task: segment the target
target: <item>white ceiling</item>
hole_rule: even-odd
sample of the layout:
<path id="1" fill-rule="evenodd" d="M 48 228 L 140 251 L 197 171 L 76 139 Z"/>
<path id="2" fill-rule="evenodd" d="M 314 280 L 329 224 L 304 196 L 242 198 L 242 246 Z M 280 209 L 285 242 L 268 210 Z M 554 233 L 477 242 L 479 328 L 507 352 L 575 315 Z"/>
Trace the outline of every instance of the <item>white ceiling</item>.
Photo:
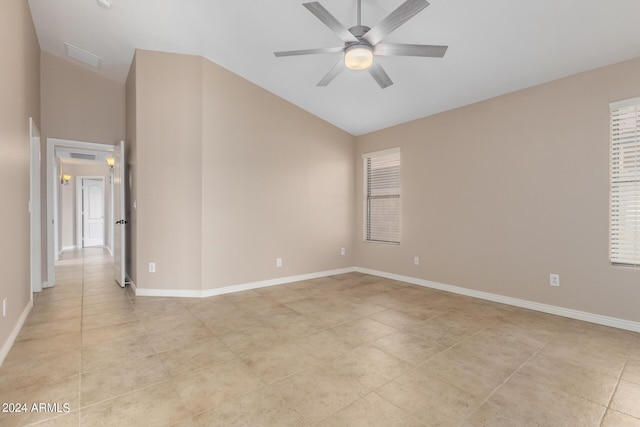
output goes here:
<path id="1" fill-rule="evenodd" d="M 301 5 L 305 0 L 114 0 L 109 10 L 99 7 L 96 0 L 28 0 L 42 51 L 65 57 L 64 42 L 101 57 L 99 73 L 121 82 L 125 81 L 135 48 L 201 55 L 279 96 L 355 135 L 366 133 L 605 65 L 640 56 L 640 0 L 430 0 L 431 5 L 386 38 L 387 42 L 419 44 L 444 44 L 450 46 L 444 58 L 380 57 L 380 61 L 395 84 L 382 91 L 367 72 L 350 71 L 341 73 L 328 87 L 319 88 L 315 85 L 339 59 L 340 54 L 274 58 L 273 51 L 339 46 L 343 43 L 326 27 Z M 404 0 L 362 0 L 362 24 L 372 27 Z M 348 28 L 356 24 L 356 0 L 320 0 L 321 4 Z"/>

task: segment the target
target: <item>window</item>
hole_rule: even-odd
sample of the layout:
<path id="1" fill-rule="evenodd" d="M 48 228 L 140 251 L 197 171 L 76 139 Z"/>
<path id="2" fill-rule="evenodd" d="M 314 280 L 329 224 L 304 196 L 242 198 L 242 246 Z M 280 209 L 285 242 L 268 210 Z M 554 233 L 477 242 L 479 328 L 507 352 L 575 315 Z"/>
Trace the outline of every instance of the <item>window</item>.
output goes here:
<path id="1" fill-rule="evenodd" d="M 394 148 L 363 155 L 364 173 L 364 241 L 399 244 L 400 232 L 400 148 Z"/>
<path id="2" fill-rule="evenodd" d="M 640 266 L 640 97 L 610 104 L 611 134 L 610 151 L 610 260 L 612 264 Z"/>

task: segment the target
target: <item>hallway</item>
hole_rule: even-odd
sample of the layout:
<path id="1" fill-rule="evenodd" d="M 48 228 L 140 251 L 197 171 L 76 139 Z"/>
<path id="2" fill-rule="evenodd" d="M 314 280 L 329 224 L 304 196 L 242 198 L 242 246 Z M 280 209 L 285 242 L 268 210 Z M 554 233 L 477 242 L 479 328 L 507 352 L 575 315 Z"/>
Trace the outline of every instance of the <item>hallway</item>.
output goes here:
<path id="1" fill-rule="evenodd" d="M 32 311 L 0 371 L 0 402 L 13 404 L 10 412 L 0 412 L 0 425 L 111 426 L 311 425 L 334 426 L 421 426 L 436 425 L 601 426 L 640 425 L 640 334 L 511 307 L 359 273 L 352 273 L 202 299 L 136 297 L 113 282 L 111 259 L 101 248 L 65 253 L 56 268 L 58 285 L 37 295 Z"/>
<path id="2" fill-rule="evenodd" d="M 56 286 L 34 294 L 34 305 L 18 337 L 0 370 L 0 400 L 4 402 L 27 403 L 28 413 L 0 414 L 0 425 L 20 425 L 62 415 L 70 408 L 71 413 L 59 419 L 65 425 L 78 425 L 81 376 L 89 381 L 88 373 L 96 369 L 117 366 L 127 359 L 118 357 L 110 358 L 105 348 L 110 347 L 112 342 L 126 335 L 133 337 L 137 335 L 132 328 L 138 326 L 137 331 L 142 332 L 127 291 L 117 286 L 113 279 L 112 257 L 103 248 L 87 248 L 83 250 L 64 251 L 56 265 Z M 55 404 L 43 412 L 31 412 L 33 402 Z M 116 325 L 129 324 L 121 328 Z"/>

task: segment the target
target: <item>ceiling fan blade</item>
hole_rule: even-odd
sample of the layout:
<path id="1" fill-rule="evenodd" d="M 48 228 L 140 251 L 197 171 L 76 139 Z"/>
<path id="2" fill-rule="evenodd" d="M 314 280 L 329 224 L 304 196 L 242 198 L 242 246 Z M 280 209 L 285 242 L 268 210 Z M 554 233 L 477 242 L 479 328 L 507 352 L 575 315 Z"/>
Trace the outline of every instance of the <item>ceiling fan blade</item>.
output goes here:
<path id="1" fill-rule="evenodd" d="M 329 48 L 322 48 L 299 50 L 289 51 L 285 51 L 273 52 L 276 57 L 294 56 L 298 55 L 319 54 L 338 53 L 344 51 L 344 47 L 333 47 Z"/>
<path id="2" fill-rule="evenodd" d="M 381 22 L 366 33 L 363 38 L 372 45 L 375 45 L 400 26 L 428 6 L 430 4 L 425 0 L 407 0 L 387 16 Z"/>
<path id="3" fill-rule="evenodd" d="M 379 85 L 383 89 L 393 84 L 393 83 L 381 65 L 374 61 L 372 65 L 368 69 L 369 72 Z"/>
<path id="4" fill-rule="evenodd" d="M 345 67 L 343 58 L 342 57 L 331 70 L 320 80 L 316 86 L 320 87 L 324 87 L 328 85 Z"/>
<path id="5" fill-rule="evenodd" d="M 440 58 L 443 57 L 447 50 L 448 46 L 429 45 L 407 44 L 383 43 L 378 43 L 374 49 L 375 55 L 386 56 L 409 56 L 432 57 L 436 57 Z"/>
<path id="6" fill-rule="evenodd" d="M 358 42 L 358 39 L 328 11 L 318 2 L 310 2 L 302 4 L 306 8 L 322 22 L 334 32 L 342 41 L 346 42 L 350 41 L 354 42 Z"/>

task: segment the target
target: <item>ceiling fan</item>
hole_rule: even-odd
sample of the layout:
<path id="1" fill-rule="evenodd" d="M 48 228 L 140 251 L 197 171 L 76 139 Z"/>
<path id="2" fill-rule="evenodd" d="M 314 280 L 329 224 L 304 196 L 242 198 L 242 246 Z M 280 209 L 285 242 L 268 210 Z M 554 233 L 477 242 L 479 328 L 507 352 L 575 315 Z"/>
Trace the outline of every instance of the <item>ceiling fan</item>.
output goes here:
<path id="1" fill-rule="evenodd" d="M 381 42 L 384 38 L 429 5 L 426 0 L 407 0 L 375 26 L 371 28 L 361 24 L 361 0 L 357 0 L 357 25 L 348 29 L 332 15 L 318 2 L 309 2 L 302 5 L 328 27 L 344 42 L 344 46 L 288 51 L 274 52 L 276 57 L 316 54 L 343 53 L 344 57 L 320 80 L 317 86 L 327 86 L 345 67 L 354 70 L 367 70 L 382 89 L 394 84 L 380 64 L 374 60 L 374 56 L 402 56 L 443 57 L 449 46 L 388 43 Z"/>

